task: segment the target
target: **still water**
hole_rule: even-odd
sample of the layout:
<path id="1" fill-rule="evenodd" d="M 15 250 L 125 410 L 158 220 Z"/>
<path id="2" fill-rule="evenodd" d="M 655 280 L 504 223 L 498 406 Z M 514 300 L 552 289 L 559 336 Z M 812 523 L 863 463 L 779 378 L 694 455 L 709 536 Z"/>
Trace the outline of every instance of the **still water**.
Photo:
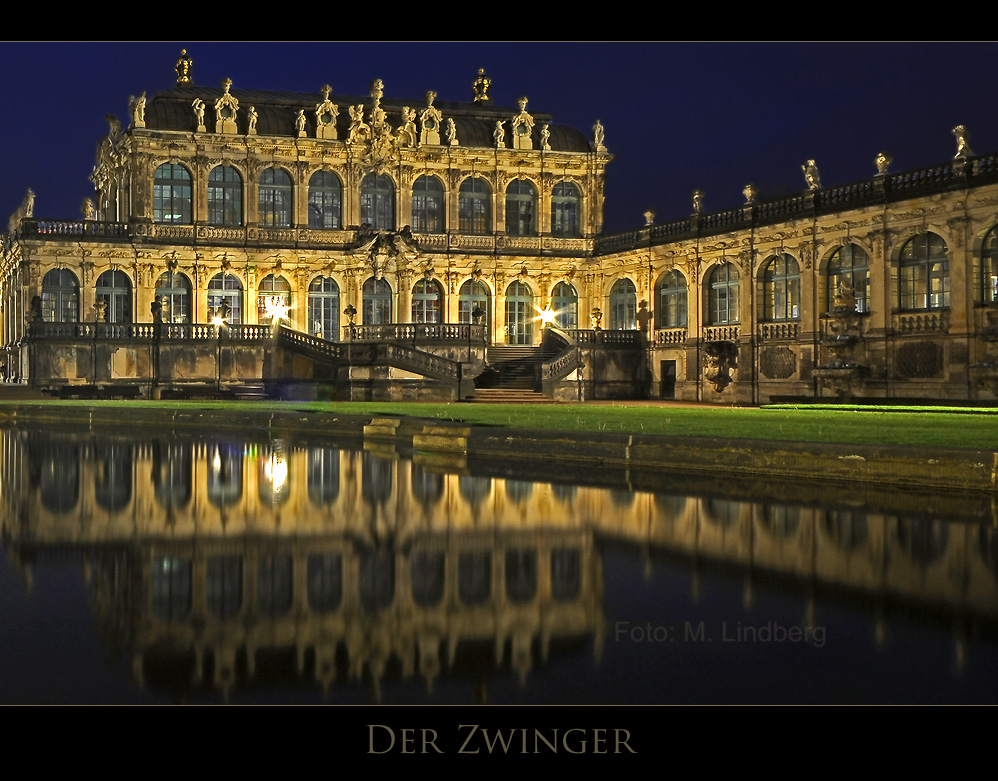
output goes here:
<path id="1" fill-rule="evenodd" d="M 998 699 L 998 533 L 991 497 L 949 496 L 609 470 L 590 473 L 560 467 L 407 452 L 353 440 L 242 438 L 184 432 L 143 436 L 34 429 L 0 432 L 0 659 L 0 703 L 282 703 L 515 704 L 816 703 L 834 702 L 995 703 Z"/>

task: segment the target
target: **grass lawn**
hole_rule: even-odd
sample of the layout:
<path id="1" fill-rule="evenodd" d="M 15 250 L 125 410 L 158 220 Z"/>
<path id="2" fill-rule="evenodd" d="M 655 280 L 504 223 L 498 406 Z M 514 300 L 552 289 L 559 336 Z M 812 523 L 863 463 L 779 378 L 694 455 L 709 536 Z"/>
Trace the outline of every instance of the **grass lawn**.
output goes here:
<path id="1" fill-rule="evenodd" d="M 122 409 L 122 423 L 127 425 L 129 407 L 138 406 L 174 410 L 196 408 L 239 411 L 254 410 L 306 410 L 340 414 L 412 416 L 464 422 L 470 424 L 567 431 L 593 431 L 765 439 L 776 440 L 855 443 L 950 448 L 998 449 L 998 409 L 887 407 L 772 406 L 760 408 L 601 405 L 596 403 L 548 405 L 500 405 L 453 403 L 329 402 L 129 401 L 21 401 L 17 405 L 113 406 Z M 0 412 L 7 406 L 16 402 L 0 402 Z"/>

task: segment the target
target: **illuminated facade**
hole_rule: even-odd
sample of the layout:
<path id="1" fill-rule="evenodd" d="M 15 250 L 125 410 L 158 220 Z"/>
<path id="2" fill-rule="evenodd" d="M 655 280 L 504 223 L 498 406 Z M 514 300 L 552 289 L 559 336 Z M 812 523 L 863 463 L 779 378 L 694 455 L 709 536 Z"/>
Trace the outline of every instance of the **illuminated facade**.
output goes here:
<path id="1" fill-rule="evenodd" d="M 659 397 L 737 403 L 824 397 L 870 399 L 910 398 L 993 401 L 998 393 L 998 156 L 973 156 L 960 126 L 955 159 L 928 169 L 894 174 L 882 153 L 871 179 L 843 187 L 822 188 L 814 160 L 804 165 L 807 190 L 793 198 L 761 203 L 748 185 L 744 207 L 706 215 L 698 192 L 691 217 L 613 236 L 602 236 L 604 176 L 610 157 L 598 119 L 589 136 L 527 109 L 493 107 L 485 73 L 474 82 L 471 103 L 389 99 L 379 79 L 365 96 L 311 95 L 196 86 L 186 56 L 177 62 L 177 86 L 131 102 L 127 130 L 113 117 L 94 166 L 95 200 L 85 202 L 81 221 L 36 218 L 32 193 L 11 220 L 0 271 L 6 377 L 64 393 L 259 392 L 353 399 L 465 398 L 486 385 L 517 386 L 558 399 Z"/>

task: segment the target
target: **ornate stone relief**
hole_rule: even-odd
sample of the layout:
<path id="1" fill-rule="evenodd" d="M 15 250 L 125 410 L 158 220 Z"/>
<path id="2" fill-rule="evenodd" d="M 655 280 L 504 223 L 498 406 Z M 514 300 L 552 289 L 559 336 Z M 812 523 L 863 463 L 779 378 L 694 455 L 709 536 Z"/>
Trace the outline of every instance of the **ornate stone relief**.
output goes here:
<path id="1" fill-rule="evenodd" d="M 409 107 L 403 107 L 402 112 L 403 123 L 398 130 L 398 145 L 401 147 L 415 147 L 417 143 L 416 113 L 415 110 Z"/>
<path id="2" fill-rule="evenodd" d="M 236 134 L 237 130 L 236 118 L 239 106 L 238 100 L 228 93 L 232 83 L 231 79 L 225 78 L 221 84 L 224 91 L 222 96 L 216 101 L 214 106 L 216 117 L 216 133 Z"/>
<path id="3" fill-rule="evenodd" d="M 420 140 L 420 145 L 440 145 L 440 127 L 443 118 L 441 112 L 432 105 L 437 93 L 433 91 L 428 91 L 425 96 L 427 101 L 427 106 L 420 114 L 420 123 L 421 127 Z"/>
<path id="4" fill-rule="evenodd" d="M 512 132 L 514 145 L 513 149 L 524 150 L 528 150 L 533 149 L 532 136 L 532 132 L 534 124 L 534 118 L 526 111 L 527 97 L 522 97 L 517 101 L 521 112 L 512 118 Z"/>
<path id="5" fill-rule="evenodd" d="M 339 110 L 337 106 L 328 99 L 332 89 L 329 84 L 322 86 L 323 101 L 315 106 L 316 132 L 316 139 L 338 140 L 336 124 Z"/>

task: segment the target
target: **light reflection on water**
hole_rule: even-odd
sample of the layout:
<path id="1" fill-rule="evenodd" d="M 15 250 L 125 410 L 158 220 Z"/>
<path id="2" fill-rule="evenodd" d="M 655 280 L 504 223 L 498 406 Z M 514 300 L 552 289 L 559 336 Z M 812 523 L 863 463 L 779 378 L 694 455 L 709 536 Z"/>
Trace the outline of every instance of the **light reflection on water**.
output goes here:
<path id="1" fill-rule="evenodd" d="M 589 475 L 550 464 L 540 476 L 532 465 L 407 453 L 350 442 L 219 438 L 185 434 L 137 438 L 107 433 L 68 434 L 37 429 L 2 432 L 1 652 L 8 670 L 0 685 L 1 702 L 669 703 L 687 702 L 992 702 L 998 689 L 998 537 L 990 497 L 932 496 L 746 481 L 604 470 Z"/>

